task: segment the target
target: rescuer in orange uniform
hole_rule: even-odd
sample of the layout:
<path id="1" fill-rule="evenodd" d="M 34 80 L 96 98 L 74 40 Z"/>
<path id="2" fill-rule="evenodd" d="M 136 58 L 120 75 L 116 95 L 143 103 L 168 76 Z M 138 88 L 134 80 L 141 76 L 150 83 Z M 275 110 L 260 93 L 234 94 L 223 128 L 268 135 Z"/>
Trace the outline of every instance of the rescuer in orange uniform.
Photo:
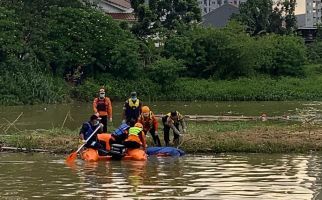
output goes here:
<path id="1" fill-rule="evenodd" d="M 143 125 L 143 129 L 146 135 L 149 131 L 153 139 L 153 141 L 155 145 L 160 147 L 161 145 L 161 143 L 158 134 L 158 120 L 148 106 L 143 106 L 142 108 L 142 112 L 140 116 L 138 122 L 142 124 Z"/>
<path id="2" fill-rule="evenodd" d="M 143 125 L 140 123 L 136 123 L 134 126 L 129 129 L 129 133 L 128 137 L 125 141 L 124 144 L 126 148 L 134 149 L 143 147 L 143 150 L 146 150 L 146 141 L 145 134 L 143 130 Z"/>
<path id="3" fill-rule="evenodd" d="M 109 121 L 112 122 L 112 104 L 109 98 L 105 96 L 105 91 L 104 89 L 100 89 L 99 92 L 99 97 L 94 99 L 93 104 L 93 109 L 95 114 L 101 118 L 101 123 L 104 125 L 103 129 L 103 133 L 106 133 L 107 131 L 107 122 L 109 117 Z"/>

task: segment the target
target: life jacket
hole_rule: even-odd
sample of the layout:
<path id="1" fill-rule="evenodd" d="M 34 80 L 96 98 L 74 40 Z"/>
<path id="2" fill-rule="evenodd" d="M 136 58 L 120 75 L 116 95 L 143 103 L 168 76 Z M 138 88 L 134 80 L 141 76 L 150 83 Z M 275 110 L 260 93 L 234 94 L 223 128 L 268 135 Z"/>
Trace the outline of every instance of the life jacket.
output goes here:
<path id="1" fill-rule="evenodd" d="M 139 137 L 139 134 L 142 130 L 142 128 L 135 127 L 131 127 L 129 130 L 129 136 L 132 135 Z"/>
<path id="2" fill-rule="evenodd" d="M 88 127 L 87 131 L 84 133 L 84 139 L 87 140 L 88 138 L 93 132 L 94 131 L 91 124 L 88 122 L 83 123 L 86 124 Z M 92 138 L 94 138 L 93 136 Z"/>
<path id="3" fill-rule="evenodd" d="M 111 134 L 116 137 L 120 137 L 124 135 L 124 132 L 130 127 L 126 124 L 121 124 L 120 127 L 115 130 L 113 130 L 115 131 Z"/>
<path id="4" fill-rule="evenodd" d="M 167 114 L 166 113 L 167 118 L 170 118 L 173 124 L 174 123 L 175 124 L 180 123 L 178 122 L 184 118 L 177 110 L 176 112 L 177 116 L 177 120 L 173 120 L 171 117 L 171 112 Z"/>
<path id="5" fill-rule="evenodd" d="M 143 125 L 144 129 L 150 128 L 153 127 L 153 116 L 152 118 L 153 114 L 151 110 L 149 113 L 149 116 L 148 117 L 144 117 L 143 114 L 140 115 L 139 122 L 140 120 Z"/>
<path id="6" fill-rule="evenodd" d="M 127 139 L 125 140 L 128 141 L 135 142 L 141 145 L 142 145 L 142 143 L 140 139 L 139 135 L 142 130 L 142 128 L 135 127 L 131 127 L 129 130 L 129 135 Z"/>
<path id="7" fill-rule="evenodd" d="M 140 103 L 138 98 L 135 102 L 135 104 L 131 98 L 129 100 L 128 98 L 129 107 L 134 110 L 135 109 L 139 107 L 139 105 Z"/>
<path id="8" fill-rule="evenodd" d="M 100 111 L 106 111 L 107 109 L 108 104 L 106 100 L 106 96 L 104 99 L 97 98 L 97 109 L 98 113 Z"/>
<path id="9" fill-rule="evenodd" d="M 134 119 L 136 120 L 139 116 L 141 112 L 140 103 L 139 99 L 136 100 L 135 103 L 133 102 L 131 98 L 129 99 L 128 100 L 128 107 L 127 105 L 125 113 L 126 117 L 127 120 Z"/>

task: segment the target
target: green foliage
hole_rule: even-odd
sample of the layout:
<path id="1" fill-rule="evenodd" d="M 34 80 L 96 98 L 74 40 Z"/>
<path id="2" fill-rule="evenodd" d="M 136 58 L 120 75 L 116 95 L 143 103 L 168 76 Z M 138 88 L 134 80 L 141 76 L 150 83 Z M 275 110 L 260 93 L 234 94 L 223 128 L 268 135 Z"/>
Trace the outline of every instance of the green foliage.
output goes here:
<path id="1" fill-rule="evenodd" d="M 89 79 L 85 81 L 82 85 L 73 88 L 72 93 L 72 97 L 78 100 L 92 101 L 95 96 L 96 98 L 99 88 L 103 86 L 103 87 L 107 88 L 108 92 L 108 96 L 115 100 L 123 100 L 128 98 L 131 91 L 136 91 L 140 97 L 140 99 L 149 100 L 156 100 L 159 96 L 161 89 L 160 85 L 146 78 L 142 78 L 137 80 L 129 80 L 116 78 L 108 74 L 102 74 L 94 79 Z"/>
<path id="2" fill-rule="evenodd" d="M 139 45 L 133 36 L 127 31 L 120 28 L 118 24 L 108 17 L 103 14 L 90 9 L 60 8 L 53 8 L 49 10 L 46 37 L 46 42 L 37 41 L 38 53 L 40 58 L 46 58 L 46 63 L 50 64 L 54 72 L 63 75 L 69 70 L 69 71 L 78 66 L 82 66 L 83 70 L 85 71 L 85 75 L 99 71 L 108 72 L 121 77 L 125 77 L 127 73 L 131 73 L 134 77 L 139 65 L 139 57 L 138 53 Z"/>
<path id="3" fill-rule="evenodd" d="M 77 0 L 67 1 L 58 0 L 48 1 L 41 0 L 29 1 L 17 1 L 0 1 L 0 23 L 0 60 L 1 72 L 0 76 L 2 91 L 0 98 L 0 104 L 16 104 L 49 103 L 61 102 L 67 100 L 69 95 L 68 88 L 63 80 L 69 73 L 73 77 L 77 71 L 78 78 L 89 77 L 97 73 L 107 72 L 121 78 L 134 78 L 140 75 L 141 58 L 139 54 L 140 42 L 128 31 L 121 29 L 118 23 L 102 13 L 85 6 Z"/>
<path id="4" fill-rule="evenodd" d="M 307 50 L 308 48 L 308 59 L 313 63 L 322 63 L 322 41 L 318 39 L 319 40 L 314 41 L 314 42 L 307 45 L 308 46 Z"/>
<path id="5" fill-rule="evenodd" d="M 167 93 L 167 99 L 176 100 L 185 100 L 192 101 L 197 100 L 220 101 L 266 101 L 271 100 L 275 101 L 294 100 L 318 100 L 322 98 L 322 88 L 321 84 L 315 84 L 322 81 L 321 76 L 313 78 L 312 77 L 303 79 L 295 78 L 283 77 L 279 79 L 271 79 L 266 77 L 250 78 L 242 78 L 235 80 L 224 80 L 214 81 L 194 79 L 181 79 L 177 81 L 175 87 L 172 91 Z"/>
<path id="6" fill-rule="evenodd" d="M 247 26 L 247 32 L 253 35 L 259 35 L 265 33 L 288 34 L 292 34 L 296 27 L 296 18 L 294 12 L 295 12 L 296 0 L 280 0 L 274 3 L 274 0 L 248 0 L 247 2 L 240 5 L 240 14 L 235 15 L 233 18 L 236 19 L 242 23 Z"/>
<path id="7" fill-rule="evenodd" d="M 68 90 L 63 80 L 58 78 L 54 78 L 47 74 L 42 73 L 39 67 L 34 66 L 30 60 L 26 60 L 22 62 L 15 60 L 10 60 L 2 64 L 0 61 L 0 95 L 0 103 L 7 105 L 47 103 L 60 103 L 69 100 Z M 4 70 L 6 65 L 15 66 L 15 68 Z"/>
<path id="8" fill-rule="evenodd" d="M 260 64 L 259 67 L 259 71 L 262 73 L 268 74 L 272 76 L 303 76 L 304 74 L 303 64 L 305 63 L 306 59 L 306 48 L 303 41 L 299 38 L 291 36 L 268 35 L 270 36 L 265 36 L 258 39 L 257 56 Z"/>
<path id="9" fill-rule="evenodd" d="M 168 59 L 162 58 L 151 65 L 149 76 L 153 81 L 160 84 L 163 86 L 171 85 L 174 84 L 180 73 L 181 72 L 185 69 L 182 61 L 177 60 L 172 57 Z"/>
<path id="10" fill-rule="evenodd" d="M 251 0 L 241 13 L 244 21 L 231 21 L 229 25 L 222 29 L 204 28 L 195 24 L 200 18 L 200 10 L 195 0 L 164 0 L 160 1 L 152 0 L 146 5 L 143 0 L 131 1 L 139 22 L 133 26 L 133 30 L 139 38 L 145 41 L 139 40 L 128 30 L 127 24 L 117 22 L 89 5 L 87 1 L 41 0 L 25 1 L 24 0 L 0 1 L 0 104 L 17 104 L 50 103 L 68 101 L 70 87 L 72 97 L 81 100 L 91 101 L 100 86 L 104 86 L 108 88 L 113 99 L 126 99 L 130 91 L 135 90 L 144 98 L 163 100 L 192 100 L 196 99 L 213 100 L 257 100 L 310 99 L 320 98 L 319 93 L 298 91 L 300 87 L 295 88 L 296 92 L 292 92 L 293 85 L 298 85 L 300 79 L 282 78 L 288 86 L 282 87 L 279 80 L 253 78 L 259 75 L 274 77 L 304 75 L 303 65 L 306 60 L 306 48 L 301 40 L 293 36 L 280 36 L 272 34 L 261 37 L 251 37 L 247 30 L 257 36 L 263 29 L 265 32 L 290 33 L 293 27 L 293 1 L 283 1 L 277 9 L 268 8 L 270 1 Z M 320 58 L 320 45 L 317 41 L 310 50 L 317 63 Z M 181 79 L 185 76 L 210 79 L 209 80 Z M 66 85 L 63 78 L 71 82 L 78 78 L 77 84 Z M 253 79 L 260 82 L 261 86 L 249 84 Z M 281 20 L 286 22 L 286 27 L 281 26 Z M 159 42 L 160 47 L 155 46 L 155 41 Z M 243 15 L 249 12 L 253 17 Z M 240 88 L 241 84 L 246 84 L 245 88 Z M 226 81 L 214 81 L 219 79 L 225 79 Z M 275 92 L 276 88 L 283 92 Z M 256 24 L 246 24 L 252 21 Z M 272 89 L 273 94 L 266 88 Z M 261 12 L 257 12 L 256 5 Z M 310 81 L 303 79 L 305 83 Z M 218 87 L 211 84 L 218 84 Z"/>
<path id="11" fill-rule="evenodd" d="M 212 76 L 216 76 L 220 78 L 234 78 L 240 76 L 247 75 L 250 73 L 252 65 L 251 60 L 245 59 L 245 57 L 250 58 L 247 54 L 251 52 L 246 51 L 247 46 L 250 41 L 250 37 L 243 33 L 237 34 L 232 34 L 226 30 L 215 29 L 209 28 L 207 29 L 199 27 L 195 27 L 195 28 L 175 37 L 170 38 L 165 45 L 165 56 L 173 56 L 178 59 L 184 60 L 188 70 L 186 74 L 195 77 L 202 77 L 207 78 Z"/>
<path id="12" fill-rule="evenodd" d="M 136 15 L 138 19 L 138 23 L 135 24 L 132 29 L 137 36 L 141 38 L 148 38 L 146 37 L 156 34 L 159 38 L 163 31 L 164 32 L 176 30 L 181 26 L 186 26 L 194 22 L 201 20 L 200 8 L 195 0 L 184 0 L 186 1 L 178 0 L 150 0 L 147 4 L 142 0 L 132 0 L 131 3 Z"/>
<path id="13" fill-rule="evenodd" d="M 238 78 L 244 76 L 252 76 L 257 73 L 262 73 L 274 76 L 298 76 L 303 75 L 303 71 L 302 66 L 306 60 L 306 48 L 302 40 L 296 37 L 290 36 L 279 36 L 274 34 L 263 37 L 256 38 L 248 36 L 243 30 L 244 27 L 233 21 L 229 26 L 223 29 L 217 29 L 196 27 L 183 33 L 171 38 L 165 43 L 164 54 L 167 57 L 173 56 L 177 59 L 183 60 L 186 65 L 188 70 L 186 74 L 193 77 L 201 77 L 205 78 L 214 77 L 222 79 Z"/>
<path id="14" fill-rule="evenodd" d="M 103 73 L 99 78 L 88 80 L 80 86 L 74 88 L 72 95 L 78 100 L 92 101 L 98 90 L 102 86 L 107 87 L 109 96 L 115 100 L 122 100 L 126 99 L 131 91 L 136 90 L 143 100 L 167 100 L 190 101 L 200 100 L 213 101 L 261 101 L 308 100 L 320 100 L 322 97 L 322 88 L 321 84 L 316 84 L 322 82 L 322 76 L 318 75 L 300 79 L 298 78 L 282 77 L 278 79 L 274 79 L 267 77 L 242 78 L 234 80 L 211 80 L 203 79 L 181 78 L 177 79 L 171 87 L 162 88 L 160 84 L 144 78 L 136 80 L 132 80 L 116 79 L 111 76 Z M 305 66 L 308 74 L 322 74 L 321 66 Z"/>

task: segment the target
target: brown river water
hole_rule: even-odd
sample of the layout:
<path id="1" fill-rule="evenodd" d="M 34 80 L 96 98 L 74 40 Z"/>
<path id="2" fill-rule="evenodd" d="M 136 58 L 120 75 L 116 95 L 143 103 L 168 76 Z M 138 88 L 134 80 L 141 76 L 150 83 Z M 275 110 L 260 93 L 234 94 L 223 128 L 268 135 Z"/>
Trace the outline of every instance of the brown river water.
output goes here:
<path id="1" fill-rule="evenodd" d="M 299 155 L 287 154 L 236 154 L 204 155 L 189 155 L 179 158 L 162 158 L 150 157 L 147 162 L 131 161 L 115 161 L 92 163 L 86 163 L 78 159 L 73 166 L 68 166 L 63 162 L 65 157 L 45 154 L 30 154 L 0 153 L 0 199 L 7 199 L 273 199 L 322 199 L 322 176 L 321 161 L 322 155 L 316 154 Z"/>
<path id="2" fill-rule="evenodd" d="M 78 160 L 71 166 L 65 165 L 65 155 L 9 153 L 0 153 L 0 199 L 139 199 L 293 199 L 322 199 L 322 154 L 230 154 L 208 155 L 188 155 L 178 158 L 160 158 L 150 157 L 147 162 L 129 161 L 116 161 L 92 163 L 88 163 Z M 8 121 L 13 122 L 19 115 L 23 113 L 8 132 L 27 129 L 48 129 L 62 126 L 73 129 L 78 129 L 83 121 L 87 120 L 92 111 L 90 103 L 75 103 L 66 105 L 44 105 L 0 107 L 0 131 L 7 125 Z M 322 106 L 321 102 L 157 102 L 148 104 L 155 113 L 163 114 L 175 109 L 184 114 L 195 115 L 246 115 L 258 116 L 265 112 L 270 116 L 277 116 L 287 114 L 291 115 L 296 114 L 297 109 L 311 108 L 321 110 Z M 117 125 L 121 120 L 122 103 L 115 102 L 113 106 L 113 126 Z M 67 112 L 71 113 L 63 124 Z"/>
<path id="3" fill-rule="evenodd" d="M 299 102 L 295 101 L 283 102 L 253 102 L 245 101 L 243 102 L 146 102 L 154 113 L 159 114 L 165 114 L 173 110 L 177 110 L 183 114 L 190 115 L 234 115 L 259 116 L 263 113 L 265 113 L 269 116 L 296 115 L 296 109 L 304 109 L 308 108 L 322 110 L 322 102 Z M 21 130 L 28 129 L 43 129 L 60 128 L 62 125 L 73 130 L 80 127 L 83 121 L 88 120 L 89 116 L 93 113 L 91 103 L 81 103 L 77 102 L 72 104 L 46 105 L 22 106 L 14 106 L 0 107 L 0 131 L 2 126 L 8 125 L 8 122 L 12 122 L 22 113 L 21 117 L 14 123 L 15 127 L 11 127 L 10 131 L 18 131 L 14 128 Z M 118 126 L 121 121 L 122 106 L 123 106 L 121 102 L 113 102 L 113 125 L 114 127 Z M 66 119 L 64 124 L 65 117 Z"/>

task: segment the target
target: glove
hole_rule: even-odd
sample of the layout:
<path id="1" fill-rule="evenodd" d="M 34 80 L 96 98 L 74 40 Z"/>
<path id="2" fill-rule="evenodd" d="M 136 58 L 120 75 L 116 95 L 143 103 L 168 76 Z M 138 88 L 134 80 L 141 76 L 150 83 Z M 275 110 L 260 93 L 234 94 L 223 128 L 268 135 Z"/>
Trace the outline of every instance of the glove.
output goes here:
<path id="1" fill-rule="evenodd" d="M 85 140 L 79 139 L 79 144 L 81 144 L 81 145 L 85 143 L 87 141 Z"/>
<path id="2" fill-rule="evenodd" d="M 100 128 L 101 127 L 103 127 L 105 126 L 101 123 L 99 123 Z"/>
<path id="3" fill-rule="evenodd" d="M 109 121 L 112 122 L 112 118 L 110 118 Z"/>
<path id="4" fill-rule="evenodd" d="M 126 120 L 124 118 L 122 121 L 122 124 L 125 124 L 126 122 Z"/>

